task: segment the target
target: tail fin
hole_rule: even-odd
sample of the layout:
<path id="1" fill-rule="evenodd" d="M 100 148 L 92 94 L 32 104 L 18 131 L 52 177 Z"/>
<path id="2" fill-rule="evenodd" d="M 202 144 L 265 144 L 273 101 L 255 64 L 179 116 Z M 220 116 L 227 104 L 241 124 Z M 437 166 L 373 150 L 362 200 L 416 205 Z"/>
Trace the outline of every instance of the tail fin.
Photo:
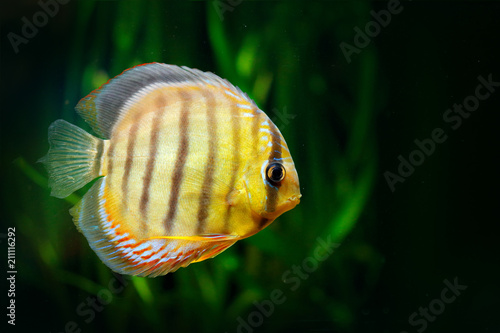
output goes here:
<path id="1" fill-rule="evenodd" d="M 63 120 L 57 120 L 50 125 L 48 132 L 48 137 L 50 148 L 46 156 L 38 160 L 45 165 L 49 175 L 49 187 L 52 187 L 51 195 L 58 198 L 62 198 L 66 197 L 99 176 L 100 156 L 102 156 L 103 145 L 103 141 L 89 134 L 80 128 Z"/>

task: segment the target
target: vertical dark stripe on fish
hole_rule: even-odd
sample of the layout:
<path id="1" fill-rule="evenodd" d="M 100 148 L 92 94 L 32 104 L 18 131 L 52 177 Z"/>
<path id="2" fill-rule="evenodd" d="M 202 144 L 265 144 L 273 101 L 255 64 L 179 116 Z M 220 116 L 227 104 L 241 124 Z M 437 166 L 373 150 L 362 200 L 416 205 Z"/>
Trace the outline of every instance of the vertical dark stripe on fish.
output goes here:
<path id="1" fill-rule="evenodd" d="M 280 160 L 282 156 L 281 145 L 280 146 L 281 140 L 280 135 L 278 130 L 276 126 L 272 123 L 270 124 L 271 138 L 272 146 L 268 161 L 269 165 L 277 160 Z M 267 200 L 266 202 L 267 212 L 273 212 L 276 210 L 277 200 L 277 196 L 279 188 L 281 184 L 279 183 L 274 186 L 273 188 L 270 184 L 266 184 L 266 194 Z M 277 186 L 278 190 L 275 188 Z"/>
<path id="2" fill-rule="evenodd" d="M 217 125 L 215 116 L 216 101 L 212 93 L 205 91 L 203 95 L 205 99 L 207 120 L 209 148 L 207 160 L 205 166 L 204 179 L 200 194 L 198 214 L 197 234 L 203 234 L 206 226 L 206 222 L 208 215 L 208 211 L 211 199 L 211 195 L 213 184 L 213 179 L 216 162 L 217 132 Z"/>
<path id="3" fill-rule="evenodd" d="M 114 151 L 115 147 L 113 138 L 111 138 L 109 142 L 109 144 L 107 156 L 107 172 L 106 174 L 108 178 L 108 180 L 111 179 L 111 175 L 113 170 L 113 163 Z"/>
<path id="4" fill-rule="evenodd" d="M 140 209 L 143 216 L 142 223 L 143 229 L 147 228 L 147 212 L 150 194 L 151 181 L 152 179 L 157 154 L 158 144 L 158 138 L 162 115 L 164 114 L 164 108 L 166 105 L 166 101 L 164 97 L 157 97 L 156 104 L 156 109 L 155 114 L 152 125 L 150 136 L 149 157 L 146 168 L 146 173 L 143 179 L 143 189 L 140 202 Z"/>
<path id="5" fill-rule="evenodd" d="M 123 176 L 122 179 L 122 194 L 124 207 L 127 207 L 128 199 L 128 182 L 130 174 L 131 169 L 133 164 L 133 157 L 137 133 L 139 126 L 139 120 L 142 114 L 139 112 L 133 121 L 131 126 L 129 130 L 127 153 Z"/>
<path id="6" fill-rule="evenodd" d="M 232 136 L 233 158 L 233 167 L 231 171 L 231 179 L 229 185 L 229 192 L 227 193 L 225 198 L 227 203 L 229 201 L 229 197 L 234 189 L 236 181 L 237 174 L 240 162 L 240 120 L 239 113 L 240 115 L 239 107 L 233 101 L 230 113 L 231 120 Z M 228 205 L 224 218 L 224 233 L 230 233 L 229 227 L 229 223 L 231 212 L 231 206 Z"/>
<path id="7" fill-rule="evenodd" d="M 167 233 L 172 231 L 173 227 L 173 221 L 176 216 L 180 189 L 182 181 L 184 168 L 188 152 L 189 146 L 188 128 L 189 124 L 189 117 L 190 101 L 192 97 L 189 93 L 179 91 L 180 99 L 184 101 L 181 112 L 179 125 L 180 139 L 173 175 L 171 181 L 170 200 L 169 198 L 168 212 L 164 222 Z"/>
<path id="8" fill-rule="evenodd" d="M 95 170 L 95 174 L 101 175 L 99 173 L 101 166 L 101 161 L 103 153 L 103 147 L 104 145 L 102 140 L 98 140 L 96 149 L 97 149 L 95 160 L 94 168 Z"/>

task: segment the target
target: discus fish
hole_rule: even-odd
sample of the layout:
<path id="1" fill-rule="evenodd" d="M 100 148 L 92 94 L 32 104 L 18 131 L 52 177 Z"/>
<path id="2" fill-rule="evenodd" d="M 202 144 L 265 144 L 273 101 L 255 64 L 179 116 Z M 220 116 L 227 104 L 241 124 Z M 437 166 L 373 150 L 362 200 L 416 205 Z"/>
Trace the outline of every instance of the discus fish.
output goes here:
<path id="1" fill-rule="evenodd" d="M 63 120 L 57 120 L 50 125 L 48 132 L 50 148 L 46 156 L 41 159 L 48 171 L 52 197 L 64 198 L 93 180 L 97 179 L 78 204 L 70 210 L 75 225 L 85 236 L 90 246 L 109 269 L 122 274 L 155 277 L 215 256 L 241 239 L 251 236 L 266 227 L 280 215 L 296 206 L 301 197 L 297 172 L 285 140 L 270 118 L 241 90 L 212 73 L 167 64 L 149 63 L 128 69 L 79 101 L 75 109 L 95 132 L 98 138 Z"/>

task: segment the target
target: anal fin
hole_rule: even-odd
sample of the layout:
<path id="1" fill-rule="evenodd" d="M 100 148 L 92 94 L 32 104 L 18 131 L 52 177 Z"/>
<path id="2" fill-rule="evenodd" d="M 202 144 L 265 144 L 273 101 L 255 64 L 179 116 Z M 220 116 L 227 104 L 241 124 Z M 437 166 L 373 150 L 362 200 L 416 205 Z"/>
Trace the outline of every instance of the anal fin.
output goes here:
<path id="1" fill-rule="evenodd" d="M 239 237 L 228 235 L 205 235 L 186 237 L 154 237 L 140 240 L 135 238 L 120 221 L 120 217 L 116 213 L 116 203 L 110 193 L 106 192 L 106 176 L 97 180 L 77 205 L 70 210 L 77 228 L 85 235 L 91 247 L 105 264 L 114 271 L 121 274 L 154 277 L 172 272 L 181 267 L 185 267 L 194 262 L 198 262 L 215 256 L 236 242 Z"/>

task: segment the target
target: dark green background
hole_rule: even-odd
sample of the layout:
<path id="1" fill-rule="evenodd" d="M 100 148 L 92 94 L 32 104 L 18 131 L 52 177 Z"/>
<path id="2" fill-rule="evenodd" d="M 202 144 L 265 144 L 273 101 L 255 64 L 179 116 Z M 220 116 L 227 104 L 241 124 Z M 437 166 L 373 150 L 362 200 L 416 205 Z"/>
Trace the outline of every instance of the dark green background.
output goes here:
<path id="1" fill-rule="evenodd" d="M 355 27 L 362 29 L 373 19 L 369 12 L 387 9 L 387 2 L 308 1 L 268 2 L 234 1 L 220 19 L 213 2 L 95 1 L 72 1 L 60 7 L 58 13 L 15 53 L 8 37 L 11 32 L 21 35 L 24 16 L 30 21 L 41 8 L 36 1 L 1 2 L 1 216 L 0 243 L 2 270 L 7 271 L 7 227 L 16 227 L 16 327 L 6 326 L 9 332 L 62 332 L 69 321 L 83 332 L 237 332 L 240 318 L 258 320 L 256 303 L 267 303 L 275 289 L 282 291 L 282 301 L 254 332 L 417 332 L 407 317 L 441 296 L 445 279 L 467 285 L 467 289 L 426 327 L 425 332 L 500 332 L 500 304 L 498 232 L 499 180 L 498 141 L 500 88 L 454 131 L 442 118 L 446 110 L 474 93 L 480 75 L 500 81 L 499 59 L 500 5 L 496 2 L 404 2 L 402 11 L 348 62 L 339 47 L 342 42 L 354 45 Z M 73 110 L 78 100 L 110 78 L 135 65 L 154 61 L 193 67 L 223 76 L 249 94 L 280 128 L 292 152 L 301 181 L 302 203 L 259 234 L 238 243 L 218 257 L 155 279 L 126 278 L 123 290 L 110 294 L 108 285 L 119 286 L 109 269 L 102 264 L 73 225 L 68 210 L 86 189 L 63 201 L 49 196 L 45 170 L 35 161 L 47 152 L 47 127 L 59 117 L 89 129 Z M 384 171 L 397 172 L 399 154 L 406 158 L 417 147 L 413 141 L 427 139 L 438 126 L 444 130 L 448 138 L 392 193 L 384 177 Z M 289 270 L 312 256 L 321 237 L 341 244 L 303 280 Z M 92 315 L 87 300 L 108 292 L 112 300 Z M 1 305 L 2 326 L 6 321 L 7 286 L 3 277 Z"/>

